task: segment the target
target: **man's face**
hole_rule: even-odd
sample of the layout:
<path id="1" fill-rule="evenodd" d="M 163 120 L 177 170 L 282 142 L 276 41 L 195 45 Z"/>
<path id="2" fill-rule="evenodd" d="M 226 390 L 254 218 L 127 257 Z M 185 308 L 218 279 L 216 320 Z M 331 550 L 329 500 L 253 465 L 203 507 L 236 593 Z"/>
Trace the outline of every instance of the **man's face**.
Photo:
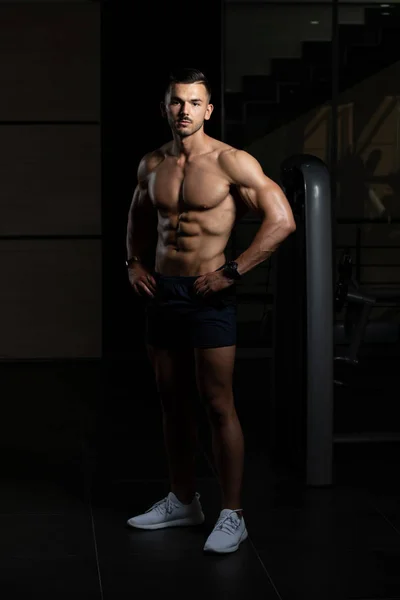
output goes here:
<path id="1" fill-rule="evenodd" d="M 172 84 L 169 91 L 166 95 L 164 106 L 165 115 L 172 130 L 180 137 L 186 137 L 191 135 L 197 131 L 202 127 L 205 120 L 209 120 L 214 107 L 209 102 L 209 98 L 205 87 L 202 83 L 182 84 Z"/>

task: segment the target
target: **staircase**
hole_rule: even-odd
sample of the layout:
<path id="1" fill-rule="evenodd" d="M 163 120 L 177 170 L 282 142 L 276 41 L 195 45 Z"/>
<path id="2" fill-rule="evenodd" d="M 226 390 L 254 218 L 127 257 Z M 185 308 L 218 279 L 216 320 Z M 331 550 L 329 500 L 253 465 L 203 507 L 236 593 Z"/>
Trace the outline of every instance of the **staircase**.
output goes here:
<path id="1" fill-rule="evenodd" d="M 301 58 L 273 58 L 271 62 L 271 75 L 242 76 L 242 92 L 226 92 L 224 96 L 225 112 L 226 142 L 232 145 L 241 148 L 310 110 L 331 100 L 332 90 L 332 59 L 333 47 L 331 41 L 303 41 Z M 389 14 L 380 6 L 365 8 L 365 22 L 361 25 L 339 24 L 338 45 L 339 93 L 382 70 L 400 59 L 399 33 L 400 29 L 400 6 L 391 6 Z"/>

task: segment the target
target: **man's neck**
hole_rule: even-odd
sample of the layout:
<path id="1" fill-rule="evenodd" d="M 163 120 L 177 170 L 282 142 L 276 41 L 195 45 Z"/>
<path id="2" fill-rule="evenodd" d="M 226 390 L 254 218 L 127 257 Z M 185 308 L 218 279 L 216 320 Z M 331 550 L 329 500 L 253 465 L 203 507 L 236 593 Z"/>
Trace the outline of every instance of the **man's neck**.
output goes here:
<path id="1" fill-rule="evenodd" d="M 191 157 L 202 153 L 206 150 L 207 146 L 207 136 L 201 131 L 199 131 L 194 134 L 190 136 L 182 138 L 178 136 L 174 136 L 172 147 L 172 154 L 177 157 L 183 157 L 187 159 Z"/>

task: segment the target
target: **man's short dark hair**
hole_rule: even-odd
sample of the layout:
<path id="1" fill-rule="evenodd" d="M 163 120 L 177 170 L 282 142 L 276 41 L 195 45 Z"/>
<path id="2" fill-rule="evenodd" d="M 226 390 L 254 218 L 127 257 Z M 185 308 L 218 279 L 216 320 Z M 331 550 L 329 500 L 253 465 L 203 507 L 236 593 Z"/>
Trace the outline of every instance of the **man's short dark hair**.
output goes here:
<path id="1" fill-rule="evenodd" d="M 189 68 L 180 68 L 170 72 L 168 83 L 166 87 L 166 93 L 168 93 L 172 84 L 181 83 L 202 83 L 205 87 L 207 91 L 210 101 L 211 97 L 211 86 L 207 78 L 204 73 L 197 69 Z"/>

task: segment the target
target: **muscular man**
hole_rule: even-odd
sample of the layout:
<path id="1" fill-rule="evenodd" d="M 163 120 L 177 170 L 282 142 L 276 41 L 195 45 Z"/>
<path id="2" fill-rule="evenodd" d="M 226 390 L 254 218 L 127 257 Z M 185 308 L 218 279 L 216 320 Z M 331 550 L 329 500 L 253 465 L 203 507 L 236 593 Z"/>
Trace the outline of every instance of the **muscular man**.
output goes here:
<path id="1" fill-rule="evenodd" d="M 214 529 L 206 541 L 204 550 L 221 553 L 234 552 L 247 536 L 241 505 L 244 446 L 243 435 L 235 408 L 232 386 L 236 344 L 236 317 L 235 284 L 238 279 L 268 258 L 295 228 L 294 218 L 288 202 L 280 187 L 265 175 L 258 161 L 248 153 L 205 135 L 204 122 L 209 120 L 213 111 L 210 87 L 205 75 L 195 69 L 184 69 L 171 76 L 161 107 L 172 131 L 172 141 L 143 157 L 138 168 L 138 181 L 129 212 L 127 232 L 128 272 L 132 290 L 148 299 L 146 307 L 146 343 L 162 405 L 163 427 L 170 477 L 170 494 L 143 514 L 129 519 L 128 524 L 136 528 L 149 529 L 203 523 L 204 517 L 195 487 L 194 460 L 197 439 L 191 390 L 195 391 L 205 405 L 211 427 L 213 450 L 221 488 L 222 509 Z M 233 263 L 226 263 L 225 249 L 236 221 L 250 209 L 261 217 L 261 225 L 250 246 Z"/>

